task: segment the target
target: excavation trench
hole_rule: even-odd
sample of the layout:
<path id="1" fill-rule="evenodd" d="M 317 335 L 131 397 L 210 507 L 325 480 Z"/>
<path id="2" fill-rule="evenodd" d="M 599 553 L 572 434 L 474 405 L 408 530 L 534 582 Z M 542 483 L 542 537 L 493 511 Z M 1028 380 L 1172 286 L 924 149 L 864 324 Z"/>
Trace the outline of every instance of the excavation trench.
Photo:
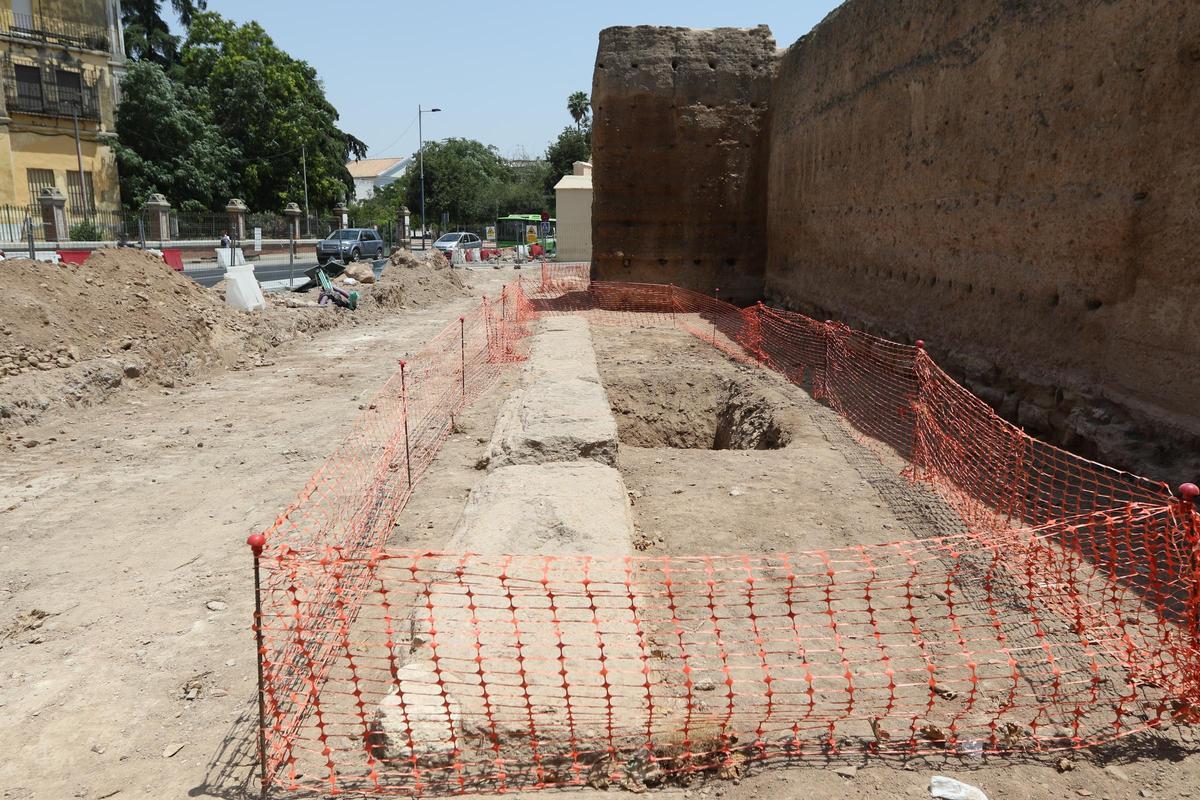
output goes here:
<path id="1" fill-rule="evenodd" d="M 783 398 L 767 392 L 748 377 L 716 375 L 687 365 L 677 366 L 659 365 L 649 374 L 639 375 L 608 374 L 605 381 L 609 402 L 616 417 L 621 443 L 637 447 L 700 450 L 776 450 L 787 446 L 794 438 L 793 421 L 787 413 Z"/>

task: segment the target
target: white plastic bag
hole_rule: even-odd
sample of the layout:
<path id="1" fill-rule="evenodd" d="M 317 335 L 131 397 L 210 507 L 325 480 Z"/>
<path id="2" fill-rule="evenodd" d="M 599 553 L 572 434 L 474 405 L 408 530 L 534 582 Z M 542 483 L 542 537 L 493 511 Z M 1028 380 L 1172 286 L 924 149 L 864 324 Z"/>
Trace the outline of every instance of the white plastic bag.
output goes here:
<path id="1" fill-rule="evenodd" d="M 986 794 L 977 787 L 943 776 L 935 776 L 931 778 L 930 792 L 931 796 L 943 800 L 988 800 Z"/>

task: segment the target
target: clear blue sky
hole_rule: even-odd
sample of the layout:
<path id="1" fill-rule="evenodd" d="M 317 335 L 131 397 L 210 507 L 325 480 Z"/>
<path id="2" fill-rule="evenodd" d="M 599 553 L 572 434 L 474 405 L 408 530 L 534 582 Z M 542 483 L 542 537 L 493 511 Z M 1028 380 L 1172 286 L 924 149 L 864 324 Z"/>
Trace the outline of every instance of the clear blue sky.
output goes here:
<path id="1" fill-rule="evenodd" d="M 538 157 L 570 120 L 565 107 L 567 95 L 576 90 L 590 91 L 599 30 L 614 25 L 649 24 L 700 28 L 769 25 L 780 47 L 789 46 L 839 4 L 840 0 L 555 0 L 516 3 L 474 0 L 419 4 L 397 0 L 251 0 L 209 0 L 209 9 L 240 22 L 255 18 L 284 50 L 314 66 L 324 82 L 327 95 L 341 115 L 341 127 L 369 144 L 369 157 L 409 155 L 417 149 L 416 106 L 444 108 L 444 112 L 425 117 L 425 138 L 470 137 L 496 146 L 506 157 L 523 151 Z"/>

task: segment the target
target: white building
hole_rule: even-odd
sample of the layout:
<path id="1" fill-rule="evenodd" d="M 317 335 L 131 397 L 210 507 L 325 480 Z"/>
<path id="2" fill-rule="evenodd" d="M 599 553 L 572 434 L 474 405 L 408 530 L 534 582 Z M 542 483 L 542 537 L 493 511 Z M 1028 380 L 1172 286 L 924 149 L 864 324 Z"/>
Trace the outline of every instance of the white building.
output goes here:
<path id="1" fill-rule="evenodd" d="M 354 200 L 360 202 L 372 198 L 376 191 L 396 181 L 402 175 L 411 159 L 407 158 L 375 158 L 349 162 L 346 166 L 353 178 L 355 187 Z"/>
<path id="2" fill-rule="evenodd" d="M 592 184 L 592 166 L 590 162 L 574 162 L 573 174 L 564 176 L 555 186 L 556 198 L 556 241 L 557 257 L 559 261 L 592 261 L 592 223 L 591 218 L 593 189 Z"/>

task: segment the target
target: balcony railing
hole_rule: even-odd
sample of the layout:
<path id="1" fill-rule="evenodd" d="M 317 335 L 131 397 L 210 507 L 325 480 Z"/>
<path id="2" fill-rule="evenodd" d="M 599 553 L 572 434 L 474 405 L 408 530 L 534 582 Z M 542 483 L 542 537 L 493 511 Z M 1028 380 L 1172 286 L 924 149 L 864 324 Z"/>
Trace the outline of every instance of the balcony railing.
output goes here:
<path id="1" fill-rule="evenodd" d="M 85 85 L 78 89 L 64 89 L 51 84 L 43 84 L 36 86 L 20 82 L 6 83 L 6 101 L 9 113 L 14 112 L 68 118 L 78 115 L 81 119 L 100 120 L 101 116 L 99 93 L 95 87 Z"/>
<path id="2" fill-rule="evenodd" d="M 0 9 L 0 34 L 37 42 L 57 44 L 71 48 L 104 51 L 110 50 L 110 41 L 107 29 L 103 26 L 66 20 L 38 14 L 30 15 L 18 13 L 5 9 Z"/>

